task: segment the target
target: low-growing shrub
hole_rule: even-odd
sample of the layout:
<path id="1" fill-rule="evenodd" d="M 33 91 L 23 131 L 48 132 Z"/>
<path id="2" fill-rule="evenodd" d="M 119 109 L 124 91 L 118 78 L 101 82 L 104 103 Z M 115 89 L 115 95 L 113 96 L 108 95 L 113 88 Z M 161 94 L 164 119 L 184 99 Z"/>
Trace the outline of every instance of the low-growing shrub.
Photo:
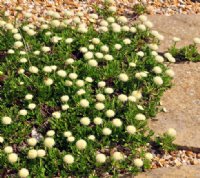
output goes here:
<path id="1" fill-rule="evenodd" d="M 157 54 L 158 42 L 164 38 L 157 32 L 151 30 L 152 24 L 145 16 L 139 16 L 140 23 L 131 25 L 125 16 L 110 16 L 104 19 L 96 14 L 91 14 L 89 18 L 90 24 L 85 24 L 83 15 L 67 10 L 64 17 L 55 12 L 49 11 L 47 20 L 41 18 L 33 24 L 29 22 L 30 12 L 24 15 L 28 18 L 20 23 L 13 24 L 2 20 L 0 22 L 0 50 L 2 51 L 0 71 L 0 91 L 1 101 L 0 106 L 1 110 L 0 115 L 0 168 L 2 175 L 11 176 L 17 174 L 21 177 L 65 177 L 69 176 L 82 177 L 102 176 L 105 171 L 113 175 L 125 172 L 130 172 L 134 174 L 150 166 L 152 155 L 149 151 L 149 144 L 152 139 L 153 133 L 147 126 L 147 119 L 156 115 L 160 98 L 164 91 L 171 86 L 171 80 L 174 74 L 172 70 L 168 68 L 167 64 L 176 60 L 169 54 L 164 57 Z"/>

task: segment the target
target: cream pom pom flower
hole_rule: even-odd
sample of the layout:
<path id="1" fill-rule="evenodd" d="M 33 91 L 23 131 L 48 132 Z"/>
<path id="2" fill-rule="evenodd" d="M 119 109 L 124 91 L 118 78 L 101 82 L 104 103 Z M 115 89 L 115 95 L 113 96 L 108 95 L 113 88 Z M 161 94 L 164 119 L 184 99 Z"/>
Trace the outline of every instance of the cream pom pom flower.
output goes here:
<path id="1" fill-rule="evenodd" d="M 114 59 L 112 55 L 108 54 L 107 53 L 104 57 L 105 60 L 108 61 L 112 61 Z"/>
<path id="2" fill-rule="evenodd" d="M 12 119 L 10 117 L 6 116 L 5 116 L 3 117 L 2 118 L 2 124 L 7 125 L 11 124 L 12 123 Z"/>
<path id="3" fill-rule="evenodd" d="M 86 126 L 90 124 L 90 119 L 88 117 L 84 117 L 80 119 L 81 124 L 85 125 Z"/>
<path id="4" fill-rule="evenodd" d="M 116 50 L 119 50 L 123 47 L 119 44 L 115 44 L 114 46 Z"/>
<path id="5" fill-rule="evenodd" d="M 28 60 L 26 58 L 22 58 L 18 61 L 21 63 L 27 63 Z"/>
<path id="6" fill-rule="evenodd" d="M 106 155 L 101 153 L 98 153 L 96 156 L 96 162 L 101 163 L 105 163 L 106 161 Z"/>
<path id="7" fill-rule="evenodd" d="M 65 41 L 65 43 L 70 44 L 73 42 L 73 38 L 67 38 Z"/>
<path id="8" fill-rule="evenodd" d="M 0 137 L 0 143 L 3 143 L 4 141 L 4 139 L 1 135 Z"/>
<path id="9" fill-rule="evenodd" d="M 163 84 L 163 79 L 159 76 L 157 76 L 153 78 L 153 80 L 155 84 L 160 86 L 161 85 Z"/>
<path id="10" fill-rule="evenodd" d="M 94 141 L 95 140 L 95 136 L 94 135 L 90 135 L 89 134 L 88 139 Z"/>
<path id="11" fill-rule="evenodd" d="M 59 119 L 61 117 L 61 113 L 58 111 L 56 111 L 52 113 L 52 116 L 55 118 Z"/>
<path id="12" fill-rule="evenodd" d="M 175 42 L 177 42 L 181 41 L 181 39 L 177 37 L 173 37 L 173 39 L 171 39 Z"/>
<path id="13" fill-rule="evenodd" d="M 115 116 L 115 111 L 114 111 L 110 109 L 105 112 L 106 116 L 110 118 Z"/>
<path id="14" fill-rule="evenodd" d="M 134 165 L 139 168 L 143 166 L 143 161 L 141 159 L 137 158 L 138 159 L 134 159 Z"/>
<path id="15" fill-rule="evenodd" d="M 56 20 L 52 20 L 51 23 L 51 25 L 54 27 L 59 27 L 61 23 L 59 22 L 61 21 L 54 19 Z"/>
<path id="16" fill-rule="evenodd" d="M 149 160 L 152 160 L 153 158 L 153 154 L 149 153 L 145 153 L 145 158 Z"/>
<path id="17" fill-rule="evenodd" d="M 69 58 L 64 62 L 69 65 L 74 63 L 74 59 L 70 58 Z"/>
<path id="18" fill-rule="evenodd" d="M 68 137 L 72 136 L 72 132 L 70 131 L 66 131 L 63 133 L 64 137 Z"/>
<path id="19" fill-rule="evenodd" d="M 88 107 L 89 107 L 89 101 L 86 99 L 81 99 L 80 101 L 80 105 L 85 108 Z"/>
<path id="20" fill-rule="evenodd" d="M 99 102 L 95 104 L 95 108 L 98 110 L 102 110 L 106 107 L 105 106 L 103 103 Z"/>
<path id="21" fill-rule="evenodd" d="M 17 162 L 18 158 L 18 155 L 15 153 L 10 153 L 8 156 L 8 161 L 13 164 L 13 163 Z"/>
<path id="22" fill-rule="evenodd" d="M 193 39 L 194 43 L 199 44 L 200 44 L 200 38 L 196 37 Z"/>
<path id="23" fill-rule="evenodd" d="M 18 174 L 20 178 L 25 178 L 29 176 L 29 172 L 28 169 L 24 168 L 23 168 L 19 170 Z"/>
<path id="24" fill-rule="evenodd" d="M 102 81 L 101 81 L 99 82 L 98 83 L 98 87 L 102 88 L 106 86 L 106 82 Z"/>
<path id="25" fill-rule="evenodd" d="M 96 98 L 97 100 L 102 102 L 105 101 L 105 95 L 104 95 L 100 93 L 96 95 Z"/>
<path id="26" fill-rule="evenodd" d="M 104 45 L 100 47 L 100 50 L 104 52 L 109 52 L 109 47 L 106 45 Z"/>
<path id="27" fill-rule="evenodd" d="M 111 135 L 112 131 L 110 128 L 103 128 L 102 132 L 104 136 L 105 135 L 106 136 Z"/>
<path id="28" fill-rule="evenodd" d="M 27 139 L 27 141 L 28 145 L 33 147 L 34 146 L 37 144 L 37 139 L 35 138 L 31 138 Z"/>
<path id="29" fill-rule="evenodd" d="M 84 150 L 86 148 L 87 144 L 87 142 L 85 140 L 81 139 L 76 142 L 76 147 L 80 150 Z"/>
<path id="30" fill-rule="evenodd" d="M 92 77 L 86 77 L 85 80 L 86 82 L 91 83 L 94 81 Z"/>
<path id="31" fill-rule="evenodd" d="M 51 73 L 52 72 L 52 68 L 49 66 L 44 66 L 43 71 L 47 73 Z"/>
<path id="32" fill-rule="evenodd" d="M 98 59 L 102 59 L 104 56 L 102 53 L 98 52 L 96 52 L 95 55 Z"/>
<path id="33" fill-rule="evenodd" d="M 158 66 L 155 66 L 153 69 L 153 73 L 154 71 L 157 75 L 158 74 L 162 73 L 162 68 Z"/>
<path id="34" fill-rule="evenodd" d="M 40 48 L 42 49 L 41 50 L 46 53 L 47 52 L 48 52 L 52 49 L 50 47 L 44 46 Z"/>
<path id="35" fill-rule="evenodd" d="M 28 112 L 26 111 L 28 110 L 22 109 L 17 113 L 22 116 L 26 116 Z"/>
<path id="36" fill-rule="evenodd" d="M 164 62 L 164 58 L 162 56 L 158 55 L 156 55 L 155 58 L 156 61 L 160 63 L 163 63 Z"/>
<path id="37" fill-rule="evenodd" d="M 119 16 L 117 20 L 121 23 L 127 23 L 128 21 L 128 19 L 124 16 Z"/>
<path id="38" fill-rule="evenodd" d="M 141 22 L 146 22 L 148 20 L 147 17 L 148 16 L 142 15 L 141 15 L 137 18 L 139 18 L 139 20 L 143 21 Z"/>
<path id="39" fill-rule="evenodd" d="M 13 148 L 11 146 L 7 146 L 4 148 L 4 152 L 8 154 L 13 152 Z"/>
<path id="40" fill-rule="evenodd" d="M 130 32 L 132 33 L 136 33 L 137 31 L 138 30 L 134 27 L 130 27 Z"/>
<path id="41" fill-rule="evenodd" d="M 122 121 L 120 119 L 116 118 L 112 120 L 112 124 L 116 127 L 121 127 L 122 125 Z"/>
<path id="42" fill-rule="evenodd" d="M 169 128 L 167 132 L 166 131 L 167 135 L 168 135 L 172 137 L 176 137 L 176 133 L 177 134 L 175 129 L 173 128 Z"/>
<path id="43" fill-rule="evenodd" d="M 41 158 L 45 156 L 46 155 L 46 151 L 42 149 L 38 149 L 40 150 L 37 150 L 37 157 Z"/>
<path id="44" fill-rule="evenodd" d="M 44 143 L 45 147 L 50 148 L 51 148 L 55 145 L 55 141 L 52 137 L 48 137 L 44 139 Z"/>
<path id="45" fill-rule="evenodd" d="M 54 136 L 55 135 L 55 131 L 54 130 L 51 130 L 47 131 L 46 135 L 50 137 Z"/>
<path id="46" fill-rule="evenodd" d="M 97 67 L 98 66 L 98 62 L 96 60 L 92 59 L 88 61 L 88 64 L 93 67 Z"/>
<path id="47" fill-rule="evenodd" d="M 121 102 L 125 102 L 129 99 L 128 98 L 126 95 L 122 94 L 121 93 L 118 97 L 118 101 L 119 99 Z"/>
<path id="48" fill-rule="evenodd" d="M 74 157 L 70 154 L 68 154 L 63 157 L 63 161 L 67 164 L 71 164 L 74 163 Z"/>
<path id="49" fill-rule="evenodd" d="M 146 120 L 146 116 L 144 114 L 138 113 L 135 117 L 136 120 Z"/>
<path id="50" fill-rule="evenodd" d="M 109 12 L 116 12 L 117 10 L 116 6 L 110 6 L 108 9 Z"/>
<path id="51" fill-rule="evenodd" d="M 61 101 L 64 102 L 68 102 L 69 98 L 69 96 L 68 95 L 65 95 L 61 96 Z"/>
<path id="52" fill-rule="evenodd" d="M 131 40 L 128 38 L 127 38 L 123 40 L 123 43 L 126 45 L 131 44 Z"/>
<path id="53" fill-rule="evenodd" d="M 130 134 L 135 134 L 136 132 L 136 130 L 135 126 L 131 125 L 130 125 L 126 127 L 127 132 Z"/>
<path id="54" fill-rule="evenodd" d="M 110 87 L 108 87 L 104 89 L 104 92 L 108 94 L 112 94 L 114 91 L 114 89 Z"/>
<path id="55" fill-rule="evenodd" d="M 124 159 L 124 155 L 120 152 L 117 151 L 112 154 L 112 158 L 116 161 L 120 161 Z"/>
<path id="56" fill-rule="evenodd" d="M 146 26 L 143 24 L 139 24 L 138 27 L 138 29 L 142 30 L 140 31 L 145 31 L 146 30 Z"/>
<path id="57" fill-rule="evenodd" d="M 45 78 L 44 80 L 44 84 L 47 86 L 51 86 L 54 82 L 54 80 L 50 78 Z"/>
<path id="58" fill-rule="evenodd" d="M 79 89 L 76 93 L 78 94 L 76 95 L 80 95 L 78 96 L 85 94 L 87 92 L 83 89 Z"/>
<path id="59" fill-rule="evenodd" d="M 100 43 L 100 39 L 98 38 L 93 38 L 92 41 L 93 44 L 99 44 Z"/>
<path id="60" fill-rule="evenodd" d="M 69 136 L 67 139 L 68 142 L 74 142 L 75 141 L 75 137 L 73 136 Z"/>
<path id="61" fill-rule="evenodd" d="M 165 71 L 166 75 L 167 75 L 171 77 L 174 77 L 175 74 L 173 70 L 172 69 L 168 69 Z"/>
<path id="62" fill-rule="evenodd" d="M 125 82 L 127 82 L 129 79 L 128 75 L 124 73 L 121 73 L 119 76 L 119 80 Z"/>
<path id="63" fill-rule="evenodd" d="M 57 72 L 58 76 L 63 77 L 63 78 L 67 76 L 67 75 L 66 71 L 62 70 L 58 70 Z"/>
<path id="64" fill-rule="evenodd" d="M 30 66 L 29 68 L 29 72 L 34 73 L 32 74 L 37 74 L 39 71 L 39 69 L 35 66 Z"/>
<path id="65" fill-rule="evenodd" d="M 17 33 L 13 35 L 14 39 L 19 40 L 23 39 L 22 38 L 22 36 L 18 33 Z"/>
<path id="66" fill-rule="evenodd" d="M 14 48 L 18 49 L 19 48 L 23 46 L 23 43 L 21 41 L 18 41 L 14 42 Z"/>
<path id="67" fill-rule="evenodd" d="M 104 122 L 103 121 L 102 118 L 98 117 L 95 117 L 93 121 L 95 123 L 93 124 L 100 125 Z"/>
<path id="68" fill-rule="evenodd" d="M 68 75 L 70 79 L 74 80 L 77 79 L 78 75 L 75 73 L 71 73 Z"/>
<path id="69" fill-rule="evenodd" d="M 35 103 L 31 103 L 29 104 L 28 105 L 28 109 L 32 110 L 36 108 L 36 104 Z"/>
<path id="70" fill-rule="evenodd" d="M 37 156 L 37 150 L 33 149 L 32 149 L 28 151 L 27 157 L 30 159 L 35 159 Z"/>

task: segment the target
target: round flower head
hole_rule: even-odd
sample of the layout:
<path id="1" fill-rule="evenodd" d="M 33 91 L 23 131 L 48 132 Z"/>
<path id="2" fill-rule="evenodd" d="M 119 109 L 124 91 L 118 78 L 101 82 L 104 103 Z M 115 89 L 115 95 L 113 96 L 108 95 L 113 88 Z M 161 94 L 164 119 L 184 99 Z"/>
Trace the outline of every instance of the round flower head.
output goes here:
<path id="1" fill-rule="evenodd" d="M 68 44 L 69 44 L 73 42 L 73 39 L 72 38 L 68 38 L 64 41 Z"/>
<path id="2" fill-rule="evenodd" d="M 46 155 L 46 151 L 42 149 L 38 149 L 40 150 L 37 150 L 37 157 L 41 158 L 45 156 Z"/>
<path id="3" fill-rule="evenodd" d="M 121 73 L 119 76 L 119 80 L 123 82 L 127 82 L 129 79 L 128 75 L 124 73 Z"/>
<path id="4" fill-rule="evenodd" d="M 138 100 L 142 98 L 142 94 L 141 91 L 138 91 L 136 90 L 132 92 L 132 96 L 134 96 L 137 100 L 138 98 Z"/>
<path id="5" fill-rule="evenodd" d="M 153 73 L 154 71 L 157 75 L 158 74 L 162 73 L 162 71 L 161 67 L 157 66 L 156 65 L 153 69 Z"/>
<path id="6" fill-rule="evenodd" d="M 175 74 L 173 70 L 171 69 L 167 69 L 165 72 L 168 76 L 173 77 L 174 77 Z"/>
<path id="7" fill-rule="evenodd" d="M 121 93 L 118 97 L 118 98 L 121 102 L 125 102 L 129 99 L 128 98 L 126 95 L 122 94 Z"/>
<path id="8" fill-rule="evenodd" d="M 129 134 L 135 134 L 136 130 L 135 126 L 131 125 L 130 125 L 126 127 L 126 129 Z"/>
<path id="9" fill-rule="evenodd" d="M 51 23 L 52 26 L 55 27 L 59 27 L 60 25 L 60 21 L 58 20 L 52 20 Z"/>
<path id="10" fill-rule="evenodd" d="M 58 111 L 56 111 L 52 113 L 52 116 L 55 118 L 59 119 L 61 117 L 61 113 Z"/>
<path id="11" fill-rule="evenodd" d="M 24 116 L 26 116 L 28 112 L 26 111 L 28 110 L 23 109 L 19 111 L 19 115 Z"/>
<path id="12" fill-rule="evenodd" d="M 45 137 L 44 143 L 45 147 L 50 148 L 52 148 L 55 144 L 55 142 L 53 138 L 51 137 L 47 137 L 46 139 Z"/>
<path id="13" fill-rule="evenodd" d="M 95 136 L 94 135 L 90 135 L 89 134 L 88 139 L 94 141 L 95 140 Z"/>
<path id="14" fill-rule="evenodd" d="M 92 83 L 93 81 L 94 80 L 90 77 L 86 77 L 85 80 L 87 82 Z"/>
<path id="15" fill-rule="evenodd" d="M 102 102 L 103 101 L 105 100 L 105 95 L 101 94 L 97 94 L 96 97 L 97 100 Z"/>
<path id="16" fill-rule="evenodd" d="M 146 27 L 151 28 L 154 26 L 152 22 L 150 21 L 145 21 L 144 24 Z"/>
<path id="17" fill-rule="evenodd" d="M 155 51 L 158 50 L 158 45 L 156 44 L 150 44 L 147 46 L 151 49 Z"/>
<path id="18" fill-rule="evenodd" d="M 145 158 L 149 160 L 152 160 L 153 159 L 153 155 L 150 153 L 145 153 Z"/>
<path id="19" fill-rule="evenodd" d="M 23 46 L 23 43 L 20 41 L 16 41 L 14 44 L 14 48 L 18 49 L 19 48 Z"/>
<path id="20" fill-rule="evenodd" d="M 78 87 L 83 87 L 85 84 L 84 80 L 78 80 L 77 79 L 76 84 Z"/>
<path id="21" fill-rule="evenodd" d="M 122 125 L 122 121 L 120 119 L 116 118 L 112 120 L 112 124 L 116 127 L 121 127 Z"/>
<path id="22" fill-rule="evenodd" d="M 29 176 L 29 171 L 25 168 L 23 168 L 19 170 L 18 174 L 20 178 L 25 178 Z"/>
<path id="23" fill-rule="evenodd" d="M 93 38 L 92 41 L 93 44 L 99 44 L 100 43 L 100 39 L 98 38 Z"/>
<path id="24" fill-rule="evenodd" d="M 68 95 L 64 95 L 61 97 L 61 101 L 64 102 L 68 102 L 69 98 L 69 96 Z"/>
<path id="25" fill-rule="evenodd" d="M 146 22 L 147 21 L 147 17 L 144 15 L 140 15 L 139 18 L 139 20 L 143 21 L 141 22 Z"/>
<path id="26" fill-rule="evenodd" d="M 11 146 L 7 146 L 4 148 L 4 152 L 8 154 L 8 153 L 12 153 L 13 152 L 13 148 Z"/>
<path id="27" fill-rule="evenodd" d="M 12 119 L 10 117 L 4 116 L 6 117 L 2 117 L 2 124 L 7 125 L 11 124 L 12 123 Z"/>
<path id="28" fill-rule="evenodd" d="M 138 26 L 138 30 L 139 29 L 142 31 L 146 31 L 146 26 L 143 24 L 139 24 Z"/>
<path id="29" fill-rule="evenodd" d="M 121 23 L 127 23 L 128 21 L 128 19 L 124 16 L 120 16 L 120 18 L 119 16 L 117 20 Z"/>
<path id="30" fill-rule="evenodd" d="M 92 59 L 93 60 L 89 60 L 88 63 L 90 66 L 94 67 L 98 66 L 98 62 L 96 60 Z"/>
<path id="31" fill-rule="evenodd" d="M 67 76 L 67 75 L 66 71 L 62 70 L 58 70 L 57 72 L 58 76 L 63 77 L 63 78 Z"/>
<path id="32" fill-rule="evenodd" d="M 177 37 L 173 37 L 173 41 L 176 42 L 182 41 L 181 40 L 181 39 Z"/>
<path id="33" fill-rule="evenodd" d="M 21 40 L 22 38 L 22 36 L 18 33 L 16 33 L 16 35 L 15 33 L 13 37 L 17 40 Z"/>
<path id="34" fill-rule="evenodd" d="M 10 153 L 8 156 L 8 161 L 13 164 L 13 163 L 17 162 L 18 158 L 18 155 L 15 153 Z"/>
<path id="35" fill-rule="evenodd" d="M 80 150 L 84 150 L 86 148 L 87 144 L 87 142 L 85 140 L 81 139 L 76 142 L 76 147 Z"/>
<path id="36" fill-rule="evenodd" d="M 115 22 L 115 19 L 112 17 L 108 17 L 107 20 L 110 24 L 111 23 Z"/>
<path id="37" fill-rule="evenodd" d="M 156 61 L 160 63 L 163 63 L 164 62 L 164 58 L 162 56 L 158 55 L 156 55 L 155 58 Z"/>
<path id="38" fill-rule="evenodd" d="M 121 26 L 119 24 L 113 23 L 112 26 L 112 31 L 116 33 L 122 32 L 121 31 Z"/>
<path id="39" fill-rule="evenodd" d="M 105 107 L 106 106 L 102 103 L 99 102 L 95 104 L 95 108 L 98 110 L 103 110 Z"/>
<path id="40" fill-rule="evenodd" d="M 81 89 L 77 91 L 77 95 L 82 95 L 86 93 L 87 92 L 83 89 Z"/>
<path id="41" fill-rule="evenodd" d="M 52 68 L 49 66 L 45 66 L 43 69 L 43 71 L 47 73 L 51 73 L 52 72 Z"/>
<path id="42" fill-rule="evenodd" d="M 155 84 L 160 86 L 161 85 L 163 84 L 163 81 L 161 77 L 159 76 L 157 76 L 153 78 L 153 80 Z"/>
<path id="43" fill-rule="evenodd" d="M 104 93 L 111 94 L 114 92 L 113 88 L 107 87 L 107 89 L 106 87 L 104 91 L 106 92 Z"/>
<path id="44" fill-rule="evenodd" d="M 4 141 L 4 139 L 1 135 L 0 137 L 0 143 L 3 143 Z"/>
<path id="45" fill-rule="evenodd" d="M 70 64 L 69 65 L 74 63 L 74 59 L 70 58 L 68 58 L 65 62 L 66 64 Z"/>
<path id="46" fill-rule="evenodd" d="M 63 133 L 64 137 L 68 137 L 72 136 L 72 132 L 68 131 L 67 131 Z"/>
<path id="47" fill-rule="evenodd" d="M 131 33 L 136 33 L 137 29 L 135 27 L 131 27 L 130 30 Z"/>
<path id="48" fill-rule="evenodd" d="M 175 137 L 176 135 L 176 130 L 172 128 L 169 128 L 167 132 L 167 136 L 168 135 L 172 137 Z"/>
<path id="49" fill-rule="evenodd" d="M 91 44 L 87 47 L 91 50 L 95 49 L 95 46 L 92 44 Z"/>
<path id="50" fill-rule="evenodd" d="M 106 82 L 102 81 L 101 81 L 99 82 L 98 83 L 98 87 L 102 88 L 106 86 Z"/>
<path id="51" fill-rule="evenodd" d="M 138 113 L 135 117 L 136 120 L 146 120 L 146 116 L 144 114 Z"/>
<path id="52" fill-rule="evenodd" d="M 102 59 L 104 57 L 102 53 L 98 52 L 96 54 L 95 52 L 95 56 L 99 59 Z"/>
<path id="53" fill-rule="evenodd" d="M 140 167 L 144 166 L 143 165 L 143 161 L 141 159 L 137 158 L 138 159 L 134 159 L 134 165 L 139 168 Z"/>
<path id="54" fill-rule="evenodd" d="M 103 52 L 109 52 L 109 47 L 106 45 L 102 45 L 104 46 L 101 46 L 100 50 Z"/>
<path id="55" fill-rule="evenodd" d="M 85 108 L 88 107 L 89 107 L 89 101 L 85 99 L 81 99 L 80 101 L 80 105 Z"/>
<path id="56" fill-rule="evenodd" d="M 131 29 L 129 27 L 125 25 L 124 27 L 123 25 L 121 29 L 123 29 L 121 30 L 127 32 Z"/>
<path id="57" fill-rule="evenodd" d="M 77 79 L 78 75 L 75 73 L 70 73 L 69 76 L 69 78 L 73 80 Z"/>
<path id="58" fill-rule="evenodd" d="M 124 159 L 124 155 L 120 152 L 115 152 L 112 154 L 112 158 L 116 161 L 120 161 Z"/>
<path id="59" fill-rule="evenodd" d="M 40 51 L 36 50 L 38 51 L 34 51 L 33 54 L 35 55 L 39 55 L 40 53 Z"/>
<path id="60" fill-rule="evenodd" d="M 10 49 L 8 50 L 8 54 L 14 54 L 16 52 L 14 50 Z"/>
<path id="61" fill-rule="evenodd" d="M 26 63 L 28 60 L 26 58 L 22 58 L 18 61 L 21 63 Z"/>
<path id="62" fill-rule="evenodd" d="M 75 141 L 75 137 L 71 136 L 70 135 L 67 139 L 68 142 L 74 142 Z"/>
<path id="63" fill-rule="evenodd" d="M 71 82 L 73 81 L 67 80 L 65 82 L 65 86 L 72 86 L 73 83 Z"/>
<path id="64" fill-rule="evenodd" d="M 29 72 L 34 73 L 34 74 L 38 73 L 39 69 L 35 66 L 31 66 L 30 68 L 29 66 Z"/>
<path id="65" fill-rule="evenodd" d="M 84 117 L 80 119 L 81 124 L 86 125 L 86 126 L 90 124 L 90 119 L 88 117 Z"/>
<path id="66" fill-rule="evenodd" d="M 106 116 L 110 118 L 115 116 L 115 112 L 112 110 L 108 110 L 105 112 Z"/>
<path id="67" fill-rule="evenodd" d="M 123 47 L 119 44 L 115 44 L 114 46 L 116 50 L 119 50 Z"/>
<path id="68" fill-rule="evenodd" d="M 63 161 L 67 164 L 71 164 L 74 163 L 74 157 L 72 155 L 68 154 L 63 157 Z"/>
<path id="69" fill-rule="evenodd" d="M 124 44 L 126 45 L 131 44 L 131 40 L 128 38 L 127 38 L 123 40 Z"/>
<path id="70" fill-rule="evenodd" d="M 35 138 L 31 138 L 27 139 L 27 141 L 28 145 L 33 147 L 34 146 L 37 144 L 37 139 Z"/>
<path id="71" fill-rule="evenodd" d="M 51 130 L 47 131 L 46 135 L 50 137 L 54 136 L 55 135 L 55 131 L 54 130 Z"/>
<path id="72" fill-rule="evenodd" d="M 103 122 L 102 118 L 98 117 L 97 117 L 95 118 L 94 118 L 93 122 L 97 125 L 99 125 L 103 123 Z"/>
<path id="73" fill-rule="evenodd" d="M 37 150 L 33 149 L 31 150 L 29 150 L 27 156 L 29 159 L 35 159 L 37 156 Z"/>
<path id="74" fill-rule="evenodd" d="M 96 162 L 101 163 L 105 163 L 106 161 L 106 155 L 101 153 L 98 153 L 96 156 Z"/>
<path id="75" fill-rule="evenodd" d="M 107 53 L 104 57 L 105 60 L 108 61 L 112 61 L 113 60 L 113 56 L 108 54 Z"/>
<path id="76" fill-rule="evenodd" d="M 136 53 L 138 56 L 143 57 L 144 56 L 144 52 L 140 51 Z"/>
<path id="77" fill-rule="evenodd" d="M 112 132 L 113 131 L 109 128 L 103 128 L 102 132 L 103 134 L 103 135 L 107 136 L 111 134 Z"/>
<path id="78" fill-rule="evenodd" d="M 40 49 L 44 52 L 49 52 L 51 50 L 50 47 L 44 46 Z"/>
<path id="79" fill-rule="evenodd" d="M 194 43 L 199 44 L 200 44 L 200 38 L 197 38 L 197 37 L 193 39 Z"/>
<path id="80" fill-rule="evenodd" d="M 54 80 L 50 78 L 46 78 L 45 80 L 44 78 L 44 83 L 47 87 L 48 86 L 52 85 L 54 81 L 52 81 Z"/>

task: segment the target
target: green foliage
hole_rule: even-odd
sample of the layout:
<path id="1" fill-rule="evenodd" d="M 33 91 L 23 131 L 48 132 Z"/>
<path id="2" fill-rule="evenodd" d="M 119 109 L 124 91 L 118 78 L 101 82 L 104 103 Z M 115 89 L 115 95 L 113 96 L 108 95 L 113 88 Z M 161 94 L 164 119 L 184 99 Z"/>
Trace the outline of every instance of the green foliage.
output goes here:
<path id="1" fill-rule="evenodd" d="M 140 15 L 145 14 L 147 11 L 146 6 L 140 3 L 139 4 L 135 4 L 133 7 L 133 10 L 135 14 Z"/>

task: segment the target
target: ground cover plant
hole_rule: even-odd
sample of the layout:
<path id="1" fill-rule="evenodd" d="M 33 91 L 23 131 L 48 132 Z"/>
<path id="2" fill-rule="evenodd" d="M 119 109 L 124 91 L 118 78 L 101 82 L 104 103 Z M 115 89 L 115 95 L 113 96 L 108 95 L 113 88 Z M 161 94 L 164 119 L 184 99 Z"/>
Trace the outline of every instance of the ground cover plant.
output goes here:
<path id="1" fill-rule="evenodd" d="M 156 52 L 160 40 L 164 38 L 156 31 L 151 30 L 152 24 L 146 17 L 142 15 L 138 24 L 131 25 L 126 17 L 115 15 L 115 7 L 105 4 L 105 12 L 100 16 L 92 13 L 88 18 L 91 23 L 86 23 L 81 13 L 74 14 L 71 10 L 65 10 L 65 16 L 61 17 L 57 12 L 47 11 L 48 19 L 41 18 L 34 24 L 29 21 L 30 13 L 24 13 L 26 17 L 23 22 L 10 22 L 2 18 L 0 22 L 0 89 L 1 102 L 0 107 L 0 171 L 2 176 L 37 177 L 65 177 L 69 176 L 80 177 L 101 177 L 106 171 L 115 177 L 120 173 L 129 172 L 134 174 L 150 167 L 152 156 L 150 149 L 153 133 L 147 126 L 147 119 L 156 115 L 161 96 L 166 89 L 170 87 L 174 72 L 167 66 L 171 62 L 176 62 L 170 53 L 166 53 L 164 58 Z M 157 144 L 163 145 L 162 140 L 166 143 L 168 150 L 177 132 L 173 129 L 169 129 L 164 136 L 157 140 Z"/>

